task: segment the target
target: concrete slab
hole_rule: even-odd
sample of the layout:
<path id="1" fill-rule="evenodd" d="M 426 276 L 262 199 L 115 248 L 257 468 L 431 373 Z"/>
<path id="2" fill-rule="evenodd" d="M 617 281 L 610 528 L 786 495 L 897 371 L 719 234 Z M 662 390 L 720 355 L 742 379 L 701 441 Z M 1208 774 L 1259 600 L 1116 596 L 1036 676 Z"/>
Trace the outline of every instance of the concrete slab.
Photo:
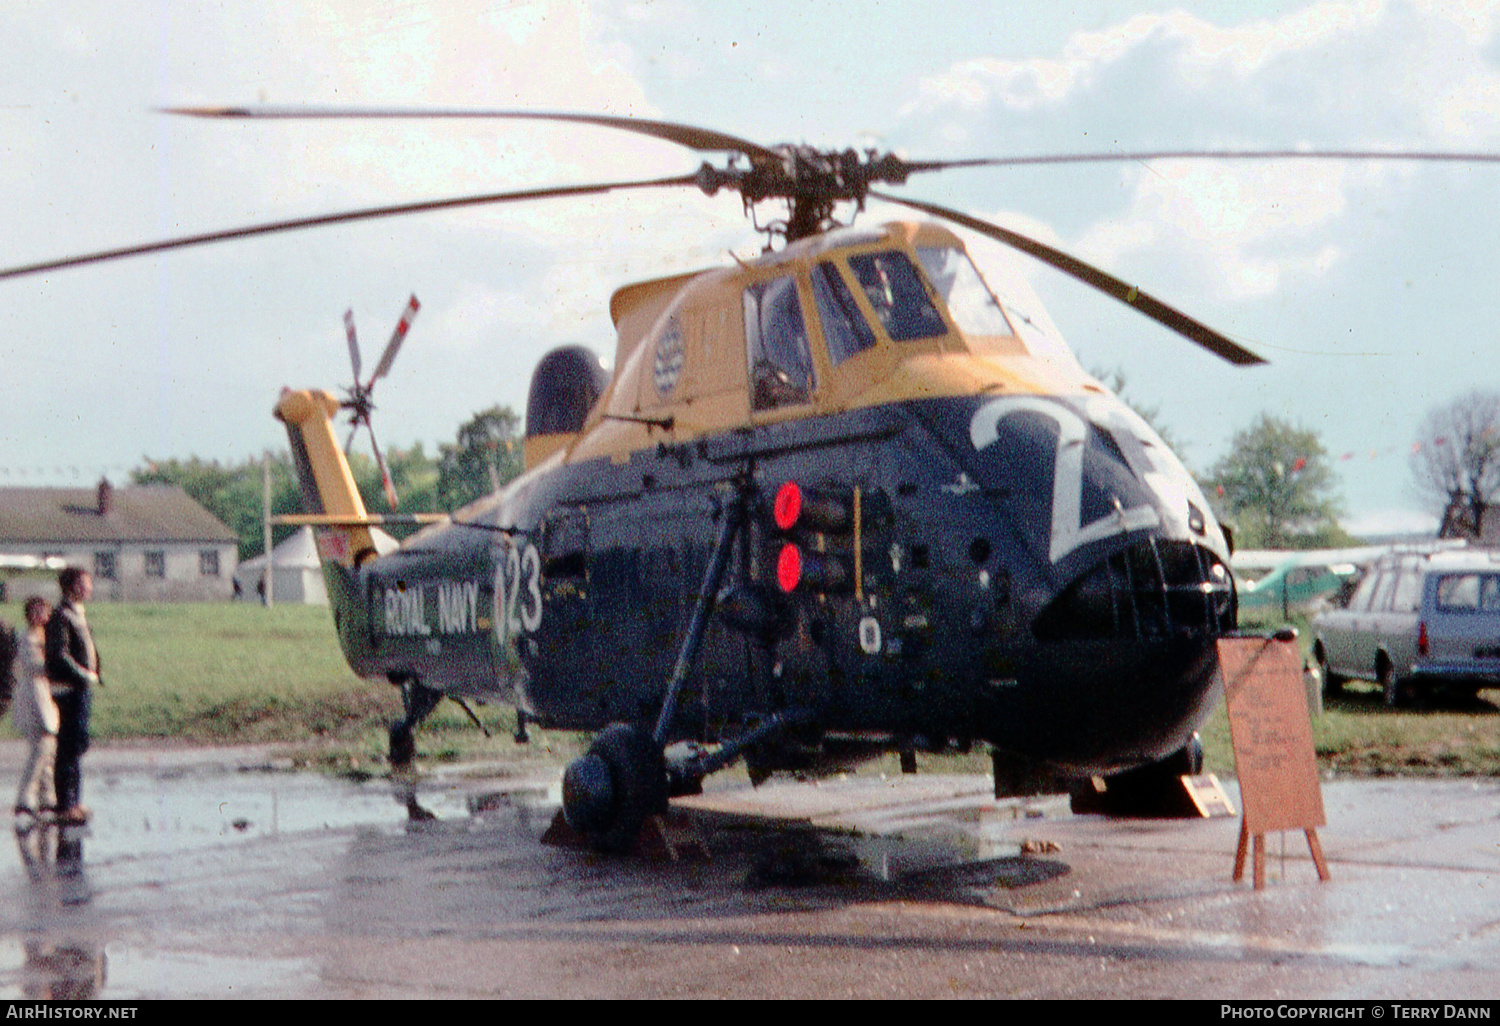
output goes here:
<path id="1" fill-rule="evenodd" d="M 1115 821 L 1068 814 L 1060 802 L 994 803 L 986 778 L 902 777 L 723 787 L 681 804 L 707 840 L 710 862 L 669 865 L 546 848 L 536 843 L 556 807 L 556 771 L 529 766 L 445 771 L 403 781 L 334 779 L 275 770 L 264 752 L 99 750 L 85 763 L 95 820 L 85 831 L 28 831 L 16 837 L 16 857 L 0 866 L 0 997 L 633 997 L 1243 997 L 1493 999 L 1500 995 L 1500 781 L 1340 780 L 1324 784 L 1329 823 L 1320 833 L 1334 880 L 1319 883 L 1300 833 L 1272 835 L 1267 889 L 1230 881 L 1239 821 Z M 0 744 L 0 773 L 12 755 Z"/>

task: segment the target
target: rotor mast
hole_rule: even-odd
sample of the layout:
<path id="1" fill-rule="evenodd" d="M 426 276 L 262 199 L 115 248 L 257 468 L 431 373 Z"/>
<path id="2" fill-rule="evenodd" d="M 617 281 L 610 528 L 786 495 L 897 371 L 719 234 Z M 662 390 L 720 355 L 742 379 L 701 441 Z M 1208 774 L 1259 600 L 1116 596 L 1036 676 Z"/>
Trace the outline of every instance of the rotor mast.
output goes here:
<path id="1" fill-rule="evenodd" d="M 695 177 L 695 183 L 710 197 L 724 187 L 739 193 L 747 214 L 759 203 L 780 199 L 788 204 L 788 216 L 784 222 L 774 222 L 760 229 L 773 236 L 781 235 L 788 244 L 840 225 L 833 215 L 837 203 L 853 203 L 861 211 L 870 188 L 874 184 L 903 185 L 909 171 L 908 165 L 893 154 L 878 155 L 874 149 L 860 153 L 852 148 L 841 151 L 821 150 L 805 145 L 781 145 L 770 150 L 772 160 L 759 153 L 749 154 L 750 167 L 740 167 L 733 155 L 723 170 L 705 162 Z"/>

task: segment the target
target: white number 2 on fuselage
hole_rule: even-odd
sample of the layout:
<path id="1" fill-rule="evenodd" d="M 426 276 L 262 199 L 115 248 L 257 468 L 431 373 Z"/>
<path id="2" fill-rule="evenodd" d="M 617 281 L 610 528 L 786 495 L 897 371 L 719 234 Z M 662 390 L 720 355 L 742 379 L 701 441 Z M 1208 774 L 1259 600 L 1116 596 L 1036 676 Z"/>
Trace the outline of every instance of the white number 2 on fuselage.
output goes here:
<path id="1" fill-rule="evenodd" d="M 1019 396 L 993 399 L 976 410 L 971 421 L 971 441 L 978 451 L 998 441 L 1000 420 L 1024 412 L 1035 413 L 1053 421 L 1058 429 L 1053 488 L 1051 534 L 1049 557 L 1054 564 L 1083 544 L 1126 531 L 1153 527 L 1161 522 L 1156 510 L 1147 504 L 1118 510 L 1086 525 L 1081 522 L 1084 451 L 1088 428 L 1087 422 L 1066 405 L 1038 397 Z"/>

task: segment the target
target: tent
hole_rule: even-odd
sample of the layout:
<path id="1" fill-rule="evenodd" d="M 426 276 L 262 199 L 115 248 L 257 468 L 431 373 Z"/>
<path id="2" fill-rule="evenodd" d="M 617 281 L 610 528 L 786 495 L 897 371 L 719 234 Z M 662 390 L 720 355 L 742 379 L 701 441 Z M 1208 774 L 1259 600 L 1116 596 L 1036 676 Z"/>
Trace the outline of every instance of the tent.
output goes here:
<path id="1" fill-rule="evenodd" d="M 319 561 L 312 527 L 304 526 L 272 549 L 273 586 L 272 601 L 315 605 L 328 605 L 328 598 Z M 261 601 L 266 555 L 262 554 L 240 563 L 234 574 L 236 598 L 249 601 Z"/>

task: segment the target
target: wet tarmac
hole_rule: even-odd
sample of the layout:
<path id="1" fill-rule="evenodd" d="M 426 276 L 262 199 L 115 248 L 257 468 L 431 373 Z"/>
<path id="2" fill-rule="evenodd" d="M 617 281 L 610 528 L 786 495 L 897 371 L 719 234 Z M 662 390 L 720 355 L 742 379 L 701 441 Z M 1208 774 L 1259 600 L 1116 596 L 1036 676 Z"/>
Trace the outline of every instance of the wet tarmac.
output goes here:
<path id="1" fill-rule="evenodd" d="M 0 874 L 0 997 L 85 996 L 124 1000 L 163 997 L 1091 997 L 1493 999 L 1500 997 L 1500 780 L 1338 780 L 1323 785 L 1329 824 L 1319 831 L 1333 880 L 1320 884 L 1301 832 L 1271 835 L 1267 888 L 1231 881 L 1239 820 L 1117 821 L 1068 814 L 1064 799 L 994 802 L 985 777 L 855 777 L 813 784 L 728 785 L 678 803 L 678 815 L 708 858 L 611 858 L 538 844 L 557 806 L 556 771 L 500 766 L 456 768 L 406 781 L 335 779 L 277 769 L 259 749 L 156 751 L 102 748 L 86 759 L 88 798 L 96 817 L 86 829 L 22 831 Z M 20 748 L 0 744 L 0 772 L 14 780 Z"/>

